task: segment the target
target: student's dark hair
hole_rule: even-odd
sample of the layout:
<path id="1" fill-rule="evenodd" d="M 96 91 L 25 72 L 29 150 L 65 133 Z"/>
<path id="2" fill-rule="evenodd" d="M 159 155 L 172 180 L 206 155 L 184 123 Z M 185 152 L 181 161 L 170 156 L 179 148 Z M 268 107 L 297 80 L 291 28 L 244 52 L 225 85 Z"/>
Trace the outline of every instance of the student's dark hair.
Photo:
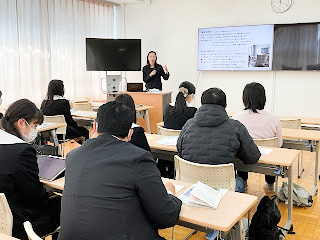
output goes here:
<path id="1" fill-rule="evenodd" d="M 136 110 L 134 101 L 132 97 L 128 94 L 122 94 L 118 95 L 115 99 L 115 101 L 119 102 L 125 105 L 130 108 L 133 112 L 134 118 L 134 123 L 136 123 Z"/>
<path id="2" fill-rule="evenodd" d="M 156 55 L 155 66 L 159 65 L 157 63 L 157 55 L 155 51 L 150 51 L 147 55 L 147 65 L 150 66 L 150 62 L 149 62 L 148 58 L 151 53 L 154 53 Z"/>
<path id="3" fill-rule="evenodd" d="M 176 98 L 175 105 L 170 111 L 170 114 L 182 113 L 182 112 L 186 111 L 187 108 L 186 103 L 186 97 L 191 94 L 195 94 L 196 89 L 194 85 L 186 80 L 179 85 L 179 93 L 178 93 Z M 185 88 L 188 91 L 186 92 L 185 93 Z"/>
<path id="4" fill-rule="evenodd" d="M 115 101 L 111 101 L 106 103 L 99 107 L 96 122 L 97 120 L 98 126 L 98 133 L 104 133 L 116 136 L 116 137 L 125 138 L 128 134 L 133 122 L 133 113 L 131 109 L 125 105 L 119 102 Z"/>
<path id="5" fill-rule="evenodd" d="M 245 110 L 251 110 L 256 113 L 257 113 L 257 110 L 263 110 L 265 106 L 266 100 L 265 90 L 263 86 L 259 83 L 253 82 L 246 85 L 243 91 L 243 101 L 245 108 Z"/>
<path id="6" fill-rule="evenodd" d="M 2 91 L 0 91 L 0 99 L 2 96 Z"/>
<path id="7" fill-rule="evenodd" d="M 52 104 L 54 95 L 63 96 L 64 96 L 64 85 L 62 80 L 58 80 L 54 79 L 49 82 L 47 94 L 46 99 L 43 101 L 42 106 L 43 108 L 47 103 L 50 106 Z"/>
<path id="8" fill-rule="evenodd" d="M 1 120 L 1 126 L 5 131 L 14 135 L 20 138 L 21 138 L 21 135 L 17 128 L 16 130 L 15 123 L 20 119 L 24 119 L 29 123 L 34 122 L 37 124 L 42 124 L 44 118 L 42 112 L 38 109 L 34 103 L 27 99 L 21 99 L 11 104 L 5 113 L 5 115 Z"/>
<path id="9" fill-rule="evenodd" d="M 202 96 L 201 97 L 201 104 L 214 104 L 219 105 L 225 108 L 227 104 L 226 100 L 226 96 L 224 92 L 221 89 L 217 88 L 210 88 L 203 92 Z"/>

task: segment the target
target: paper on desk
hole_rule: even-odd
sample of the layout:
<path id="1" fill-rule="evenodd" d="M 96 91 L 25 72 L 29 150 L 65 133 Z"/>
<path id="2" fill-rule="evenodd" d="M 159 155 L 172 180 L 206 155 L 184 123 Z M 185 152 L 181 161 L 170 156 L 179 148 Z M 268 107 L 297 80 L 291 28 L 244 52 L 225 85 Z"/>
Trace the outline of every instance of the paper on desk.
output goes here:
<path id="1" fill-rule="evenodd" d="M 49 127 L 55 125 L 54 123 L 49 123 L 43 122 L 42 124 L 37 126 L 37 128 L 38 130 Z"/>
<path id="2" fill-rule="evenodd" d="M 181 185 L 172 184 L 176 187 L 175 188 L 176 193 L 177 193 L 183 189 L 185 187 Z"/>
<path id="3" fill-rule="evenodd" d="M 264 148 L 260 147 L 258 147 L 260 152 L 262 155 L 266 155 L 270 154 L 273 150 L 273 149 Z"/>
<path id="4" fill-rule="evenodd" d="M 71 114 L 74 115 L 84 117 L 95 117 L 97 116 L 97 112 L 89 111 L 82 111 L 74 109 L 71 109 Z"/>
<path id="5" fill-rule="evenodd" d="M 157 136 L 147 135 L 146 134 L 147 141 L 149 141 L 155 138 Z"/>
<path id="6" fill-rule="evenodd" d="M 175 146 L 177 143 L 178 136 L 166 136 L 164 137 L 160 140 L 155 143 L 165 145 Z"/>
<path id="7" fill-rule="evenodd" d="M 218 207 L 219 203 L 222 198 L 228 191 L 228 189 L 218 189 L 212 188 L 200 182 L 198 182 L 198 183 L 190 187 L 185 193 L 180 196 L 179 197 L 183 203 L 188 205 L 190 206 L 206 208 L 211 208 L 215 209 Z"/>

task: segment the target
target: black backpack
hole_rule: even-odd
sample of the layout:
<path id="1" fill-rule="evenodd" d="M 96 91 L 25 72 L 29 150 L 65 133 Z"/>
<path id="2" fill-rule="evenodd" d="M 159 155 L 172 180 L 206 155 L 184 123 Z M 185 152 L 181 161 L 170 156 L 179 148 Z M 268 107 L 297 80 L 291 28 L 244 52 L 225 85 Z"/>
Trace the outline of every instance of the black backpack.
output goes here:
<path id="1" fill-rule="evenodd" d="M 279 240 L 281 235 L 284 236 L 282 232 L 277 225 L 281 218 L 281 214 L 277 206 L 274 201 L 275 197 L 274 196 L 271 200 L 268 196 L 264 196 L 261 200 L 258 206 L 257 210 L 253 216 L 251 223 L 249 227 L 249 240 Z"/>

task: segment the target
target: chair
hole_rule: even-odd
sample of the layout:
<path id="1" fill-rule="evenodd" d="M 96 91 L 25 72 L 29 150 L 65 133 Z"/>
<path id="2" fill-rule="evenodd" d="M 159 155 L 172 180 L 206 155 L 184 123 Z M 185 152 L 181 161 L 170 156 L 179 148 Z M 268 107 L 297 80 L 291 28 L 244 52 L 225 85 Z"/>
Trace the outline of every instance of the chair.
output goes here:
<path id="1" fill-rule="evenodd" d="M 0 193 L 0 232 L 10 236 L 12 236 L 13 218 L 12 213 L 9 206 L 6 198 L 4 193 Z"/>
<path id="2" fill-rule="evenodd" d="M 87 102 L 88 103 L 73 103 L 73 108 L 80 111 L 92 111 L 92 107 L 91 103 Z"/>
<path id="3" fill-rule="evenodd" d="M 213 165 L 205 164 L 200 164 L 188 161 L 185 160 L 176 155 L 174 158 L 175 162 L 176 180 L 192 183 L 196 183 L 196 182 L 200 181 L 206 184 L 211 187 L 215 188 L 219 188 L 228 189 L 231 191 L 235 191 L 235 187 L 236 183 L 235 176 L 234 166 L 232 163 L 226 164 Z"/>
<path id="4" fill-rule="evenodd" d="M 159 126 L 157 126 L 158 134 L 166 136 L 179 136 L 179 135 L 181 131 L 182 130 L 177 130 L 169 129 Z"/>
<path id="5" fill-rule="evenodd" d="M 206 184 L 211 187 L 215 188 L 219 188 L 228 189 L 231 191 L 235 191 L 235 187 L 236 183 L 235 176 L 234 166 L 232 163 L 226 164 L 213 165 L 205 164 L 200 164 L 187 161 L 183 159 L 176 155 L 174 156 L 176 176 L 175 180 L 182 181 L 192 183 L 196 183 L 200 181 Z M 187 239 L 193 235 L 198 231 L 194 230 L 183 239 Z M 173 228 L 172 230 L 172 240 L 173 238 Z"/>
<path id="6" fill-rule="evenodd" d="M 281 124 L 282 128 L 298 129 L 301 129 L 301 119 L 297 118 L 298 119 L 280 119 Z"/>
<path id="7" fill-rule="evenodd" d="M 27 235 L 29 240 L 42 240 L 46 238 L 46 237 L 54 234 L 60 231 L 60 227 L 58 227 L 55 231 L 48 234 L 42 237 L 39 237 L 34 231 L 32 225 L 29 221 L 27 221 L 23 223 L 25 231 L 26 231 Z"/>
<path id="8" fill-rule="evenodd" d="M 279 148 L 278 143 L 278 138 L 276 137 L 272 137 L 274 138 L 258 139 L 253 139 L 253 140 L 257 146 L 273 147 L 277 148 L 278 146 Z"/>
<path id="9" fill-rule="evenodd" d="M 259 146 L 264 147 L 262 146 L 268 147 L 272 147 L 276 148 L 279 147 L 278 142 L 278 138 L 276 137 L 272 137 L 274 138 L 258 139 L 253 139 L 253 140 L 257 146 Z M 278 178 L 279 177 L 275 176 L 275 191 L 277 191 L 278 185 Z"/>
<path id="10" fill-rule="evenodd" d="M 71 141 L 73 139 L 65 139 L 66 135 L 67 126 L 56 129 L 56 133 L 57 135 L 60 134 L 63 136 L 63 140 L 59 142 L 62 142 L 61 148 L 62 156 L 65 156 L 64 152 L 65 148 L 65 142 Z M 53 123 L 66 123 L 64 115 L 56 115 L 52 116 L 44 116 L 44 122 Z M 83 141 L 85 140 L 84 137 L 80 137 Z"/>
<path id="11" fill-rule="evenodd" d="M 23 223 L 25 231 L 26 231 L 27 235 L 29 240 L 41 240 L 43 239 L 39 237 L 34 231 L 30 222 L 28 221 L 27 221 Z"/>
<path id="12" fill-rule="evenodd" d="M 280 119 L 281 124 L 282 128 L 297 129 L 301 129 L 301 119 L 299 118 L 295 118 L 297 119 Z M 301 174 L 304 170 L 303 163 L 303 152 L 301 149 L 298 159 L 298 178 L 302 177 L 301 176 Z M 300 154 L 301 156 L 301 172 L 300 169 Z"/>

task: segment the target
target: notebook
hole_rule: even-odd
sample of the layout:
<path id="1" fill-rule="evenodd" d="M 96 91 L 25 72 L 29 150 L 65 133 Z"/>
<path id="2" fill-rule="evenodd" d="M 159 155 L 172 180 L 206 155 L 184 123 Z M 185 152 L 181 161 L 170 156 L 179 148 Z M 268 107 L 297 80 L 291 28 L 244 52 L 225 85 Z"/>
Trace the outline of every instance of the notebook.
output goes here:
<path id="1" fill-rule="evenodd" d="M 56 178 L 64 173 L 66 167 L 65 166 L 65 158 L 58 157 L 54 156 L 40 156 L 37 161 L 39 170 L 39 178 L 42 179 L 52 181 L 56 179 Z"/>

